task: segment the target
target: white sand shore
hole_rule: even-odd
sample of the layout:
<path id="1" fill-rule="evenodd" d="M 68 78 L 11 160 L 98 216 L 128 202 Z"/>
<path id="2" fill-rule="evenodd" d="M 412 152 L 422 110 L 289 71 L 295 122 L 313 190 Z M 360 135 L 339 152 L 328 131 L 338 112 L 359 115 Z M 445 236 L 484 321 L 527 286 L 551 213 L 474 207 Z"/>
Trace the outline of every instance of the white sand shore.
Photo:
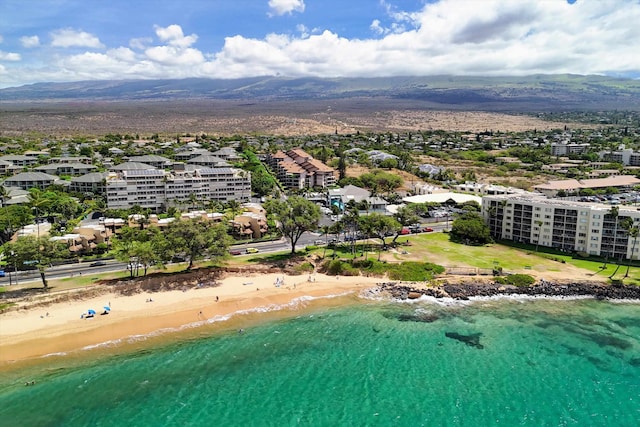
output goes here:
<path id="1" fill-rule="evenodd" d="M 261 274 L 242 277 L 229 277 L 221 280 L 221 285 L 217 287 L 155 293 L 143 293 L 130 296 L 124 296 L 112 293 L 86 300 L 62 302 L 35 309 L 12 311 L 0 315 L 0 363 L 24 360 L 44 355 L 81 349 L 85 347 L 132 336 L 148 334 L 166 328 L 175 328 L 195 322 L 254 308 L 286 304 L 295 299 L 306 295 L 319 297 L 364 289 L 383 280 L 379 278 L 355 277 L 337 277 L 318 274 L 301 276 L 286 276 L 282 274 Z M 98 315 L 89 319 L 80 318 L 89 309 L 95 310 Z M 107 315 L 100 315 L 104 306 L 110 306 L 112 311 Z M 276 279 L 283 279 L 284 283 L 276 287 Z"/>

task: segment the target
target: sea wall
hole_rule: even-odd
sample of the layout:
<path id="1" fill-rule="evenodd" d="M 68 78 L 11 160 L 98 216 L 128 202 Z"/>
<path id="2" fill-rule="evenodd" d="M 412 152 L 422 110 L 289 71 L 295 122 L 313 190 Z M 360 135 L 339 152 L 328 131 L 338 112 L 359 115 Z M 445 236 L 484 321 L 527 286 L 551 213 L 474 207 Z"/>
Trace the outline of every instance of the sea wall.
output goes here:
<path id="1" fill-rule="evenodd" d="M 546 281 L 541 281 L 533 285 L 525 287 L 519 287 L 494 283 L 467 283 L 445 284 L 436 286 L 422 287 L 415 285 L 397 282 L 386 282 L 379 285 L 380 291 L 389 293 L 392 297 L 400 299 L 414 299 L 424 295 L 439 298 L 467 299 L 471 297 L 480 296 L 486 297 L 504 295 L 550 296 L 557 297 L 589 296 L 599 299 L 640 299 L 640 286 L 618 285 L 609 285 L 598 282 L 575 282 L 561 283 Z"/>

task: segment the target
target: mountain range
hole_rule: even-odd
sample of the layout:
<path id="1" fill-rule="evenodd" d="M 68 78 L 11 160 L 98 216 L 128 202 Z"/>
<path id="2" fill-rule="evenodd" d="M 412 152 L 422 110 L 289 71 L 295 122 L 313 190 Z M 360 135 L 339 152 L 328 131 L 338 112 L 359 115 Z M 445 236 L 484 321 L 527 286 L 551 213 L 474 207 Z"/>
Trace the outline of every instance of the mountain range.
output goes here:
<path id="1" fill-rule="evenodd" d="M 62 83 L 43 83 L 0 89 L 0 103 L 89 101 L 208 100 L 236 100 L 271 101 L 373 98 L 380 98 L 405 104 L 409 103 L 422 105 L 426 108 L 473 109 L 489 111 L 527 111 L 579 109 L 584 110 L 640 110 L 640 80 L 600 76 L 564 75 L 535 75 L 519 77 L 479 77 L 457 76 L 398 77 L 378 78 L 306 78 L 258 77 L 226 80 L 201 78 L 150 80 L 85 81 Z"/>

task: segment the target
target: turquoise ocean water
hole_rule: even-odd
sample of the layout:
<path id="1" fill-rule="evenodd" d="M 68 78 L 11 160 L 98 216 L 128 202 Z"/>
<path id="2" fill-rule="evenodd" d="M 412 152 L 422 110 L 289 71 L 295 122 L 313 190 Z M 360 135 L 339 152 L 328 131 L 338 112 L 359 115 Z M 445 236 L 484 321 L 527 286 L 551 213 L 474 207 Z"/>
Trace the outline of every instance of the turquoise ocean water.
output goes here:
<path id="1" fill-rule="evenodd" d="M 47 357 L 30 366 L 4 370 L 0 382 L 0 423 L 9 426 L 490 426 L 640 426 L 640 304 L 581 300 L 495 300 L 445 305 L 427 301 L 412 303 L 362 300 L 344 295 L 339 304 L 315 300 L 256 323 L 256 315 L 237 315 L 232 326 L 219 322 L 177 334 L 163 340 L 144 340 L 133 346 L 99 348 L 61 357 Z M 33 380 L 36 384 L 26 387 L 23 382 Z"/>

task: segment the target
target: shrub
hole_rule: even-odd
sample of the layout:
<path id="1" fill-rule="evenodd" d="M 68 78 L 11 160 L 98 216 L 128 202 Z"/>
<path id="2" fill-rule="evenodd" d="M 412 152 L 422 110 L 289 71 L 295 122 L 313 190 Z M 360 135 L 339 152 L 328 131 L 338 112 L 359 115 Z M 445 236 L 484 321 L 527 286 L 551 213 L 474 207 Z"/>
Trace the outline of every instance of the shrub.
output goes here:
<path id="1" fill-rule="evenodd" d="M 535 278 L 529 275 L 525 274 L 512 274 L 512 275 L 501 277 L 497 277 L 495 280 L 497 283 L 519 287 L 526 287 L 531 285 L 535 283 Z"/>
<path id="2" fill-rule="evenodd" d="M 305 262 L 301 264 L 297 266 L 296 266 L 295 270 L 300 273 L 302 273 L 313 272 L 314 268 L 313 264 L 312 264 L 309 262 Z"/>

